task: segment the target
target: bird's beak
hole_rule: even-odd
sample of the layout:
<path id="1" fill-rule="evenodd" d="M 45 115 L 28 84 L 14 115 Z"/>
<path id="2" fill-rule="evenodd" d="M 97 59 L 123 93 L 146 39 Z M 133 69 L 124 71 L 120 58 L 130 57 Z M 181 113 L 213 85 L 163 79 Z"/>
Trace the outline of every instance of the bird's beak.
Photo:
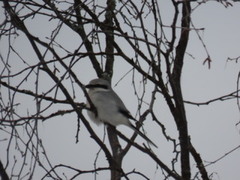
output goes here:
<path id="1" fill-rule="evenodd" d="M 90 84 L 86 84 L 88 85 L 85 85 L 85 89 L 86 88 L 90 89 L 95 87 L 95 85 Z"/>
<path id="2" fill-rule="evenodd" d="M 90 88 L 90 84 L 88 84 L 84 86 L 86 87 L 84 88 Z"/>

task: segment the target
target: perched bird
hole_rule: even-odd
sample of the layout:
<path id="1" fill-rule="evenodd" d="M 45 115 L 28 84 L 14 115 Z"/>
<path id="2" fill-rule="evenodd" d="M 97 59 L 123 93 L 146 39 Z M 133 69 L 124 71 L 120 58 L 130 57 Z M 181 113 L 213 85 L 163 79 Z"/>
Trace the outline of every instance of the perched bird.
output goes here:
<path id="1" fill-rule="evenodd" d="M 90 81 L 88 85 L 84 86 L 89 89 L 88 92 L 89 97 L 91 101 L 95 108 L 95 111 L 88 110 L 88 114 L 91 120 L 97 124 L 105 123 L 116 127 L 117 126 L 122 124 L 127 126 L 134 130 L 136 132 L 143 138 L 148 142 L 156 147 L 157 147 L 152 141 L 141 132 L 134 126 L 133 126 L 129 120 L 129 119 L 133 119 L 135 120 L 127 109 L 122 101 L 116 93 L 112 89 L 110 84 L 107 80 L 99 78 L 100 79 L 94 79 Z M 87 103 L 89 107 L 89 102 L 87 102 Z"/>

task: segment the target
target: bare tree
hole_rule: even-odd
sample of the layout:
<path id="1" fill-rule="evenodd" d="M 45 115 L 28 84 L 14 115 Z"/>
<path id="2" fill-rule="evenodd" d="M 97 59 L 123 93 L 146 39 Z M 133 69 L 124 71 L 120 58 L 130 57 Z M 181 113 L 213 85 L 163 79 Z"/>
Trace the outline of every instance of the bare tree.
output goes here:
<path id="1" fill-rule="evenodd" d="M 198 105 L 207 105 L 215 101 L 222 101 L 239 98 L 239 75 L 237 90 L 229 94 L 201 103 L 185 101 L 182 94 L 181 79 L 185 56 L 190 32 L 196 32 L 206 52 L 206 63 L 211 64 L 211 57 L 199 33 L 202 29 L 195 28 L 191 19 L 191 11 L 207 1 L 184 0 L 179 2 L 174 0 L 167 2 L 171 9 L 168 25 L 162 20 L 162 12 L 161 1 L 156 0 L 148 1 L 118 1 L 110 0 L 104 1 L 85 0 L 64 1 L 58 0 L 54 1 L 46 0 L 39 1 L 15 0 L 1 0 L 4 11 L 4 19 L 1 23 L 1 41 L 7 42 L 0 58 L 3 65 L 0 82 L 1 94 L 1 118 L 0 122 L 1 134 L 1 146 L 5 147 L 6 153 L 0 156 L 0 169 L 2 179 L 14 178 L 19 179 L 32 179 L 39 170 L 43 172 L 42 179 L 48 178 L 55 179 L 77 179 L 83 175 L 95 173 L 96 180 L 98 172 L 111 172 L 111 180 L 130 179 L 133 175 L 146 179 L 151 179 L 142 172 L 134 170 L 127 173 L 124 169 L 123 160 L 132 148 L 136 148 L 139 154 L 143 154 L 149 157 L 152 163 L 161 170 L 163 179 L 174 179 L 181 180 L 200 179 L 209 180 L 210 176 L 200 154 L 194 146 L 190 138 L 187 116 L 185 110 L 185 104 Z M 157 149 L 145 144 L 141 145 L 135 141 L 137 134 L 133 134 L 130 139 L 115 128 L 108 125 L 107 130 L 110 146 L 106 145 L 105 140 L 99 137 L 83 113 L 86 109 L 84 97 L 88 98 L 83 81 L 83 76 L 88 76 L 88 73 L 96 73 L 98 77 L 110 80 L 119 67 L 113 65 L 120 62 L 127 63 L 131 70 L 125 75 L 132 76 L 132 88 L 137 98 L 136 103 L 138 107 L 136 116 L 138 120 L 137 127 L 143 129 L 143 125 L 150 124 L 158 134 L 162 135 L 170 145 L 173 153 L 170 161 L 166 162 L 160 157 Z M 90 136 L 95 143 L 100 147 L 106 158 L 107 166 L 94 166 L 94 169 L 83 170 L 66 164 L 55 164 L 51 162 L 39 131 L 40 122 L 45 123 L 58 118 L 71 116 L 75 117 L 78 126 L 76 130 L 76 142 L 82 141 L 82 136 Z M 166 127 L 157 113 L 160 108 L 157 104 L 160 97 L 164 99 L 172 117 L 177 136 L 175 137 L 169 135 Z M 79 72 L 79 68 L 84 62 L 89 67 L 83 72 Z M 80 126 L 85 127 L 90 135 L 80 134 Z M 226 7 L 234 5 L 229 2 L 218 1 Z M 21 54 L 24 48 L 28 48 L 29 54 Z M 22 156 L 19 160 L 14 154 L 14 150 Z M 191 167 L 195 163 L 198 170 L 194 172 Z M 138 92 L 138 85 L 142 85 L 142 93 Z M 70 42 L 71 36 L 78 39 L 74 42 Z M 75 43 L 74 48 L 68 47 L 69 43 Z M 68 171 L 74 172 L 70 175 L 62 173 Z M 120 143 L 123 139 L 127 143 L 124 146 Z M 15 45 L 20 38 L 21 46 Z M 81 96 L 82 102 L 78 101 Z"/>

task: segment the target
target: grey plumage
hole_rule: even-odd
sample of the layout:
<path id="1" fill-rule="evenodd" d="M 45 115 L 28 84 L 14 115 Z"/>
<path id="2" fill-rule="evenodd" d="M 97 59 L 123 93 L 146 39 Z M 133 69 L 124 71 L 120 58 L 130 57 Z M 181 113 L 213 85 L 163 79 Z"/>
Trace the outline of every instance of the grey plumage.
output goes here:
<path id="1" fill-rule="evenodd" d="M 88 85 L 84 86 L 89 89 L 88 94 L 91 101 L 95 107 L 96 108 L 96 112 L 95 112 L 88 110 L 88 114 L 91 120 L 97 124 L 105 123 L 114 126 L 121 125 L 119 124 L 125 125 L 129 127 L 135 131 L 142 137 L 147 141 L 156 147 L 157 147 L 151 140 L 142 133 L 134 126 L 133 126 L 129 120 L 130 119 L 131 119 L 135 120 L 127 109 L 122 101 L 119 97 L 112 89 L 110 84 L 107 80 L 99 78 L 100 79 L 94 79 L 90 81 Z M 87 102 L 87 103 L 89 107 L 89 103 Z"/>

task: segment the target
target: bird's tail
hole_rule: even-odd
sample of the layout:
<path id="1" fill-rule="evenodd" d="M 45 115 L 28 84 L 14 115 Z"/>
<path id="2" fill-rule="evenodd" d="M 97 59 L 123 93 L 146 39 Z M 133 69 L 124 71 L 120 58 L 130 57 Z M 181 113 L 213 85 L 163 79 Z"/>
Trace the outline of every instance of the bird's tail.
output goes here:
<path id="1" fill-rule="evenodd" d="M 134 126 L 133 126 L 131 123 L 129 127 L 132 128 L 136 133 L 137 131 L 137 135 L 138 134 L 144 139 L 152 145 L 156 147 L 157 148 L 158 148 L 155 143 L 154 143 L 145 135 Z"/>

